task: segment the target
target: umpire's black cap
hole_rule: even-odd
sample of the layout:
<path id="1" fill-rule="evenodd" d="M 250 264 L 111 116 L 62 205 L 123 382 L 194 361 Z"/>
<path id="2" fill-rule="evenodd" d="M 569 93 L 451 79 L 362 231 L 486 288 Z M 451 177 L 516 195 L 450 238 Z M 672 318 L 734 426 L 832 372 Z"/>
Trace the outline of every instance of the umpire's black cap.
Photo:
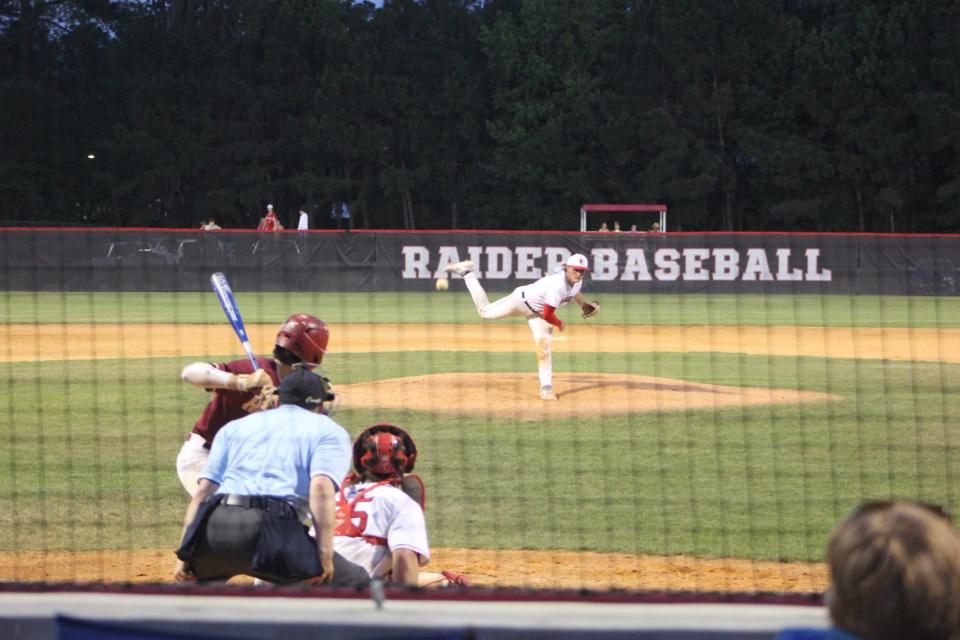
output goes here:
<path id="1" fill-rule="evenodd" d="M 334 396 L 331 392 L 329 380 L 314 373 L 305 368 L 296 368 L 282 381 L 278 390 L 280 404 L 290 404 L 309 409 L 313 409 L 319 406 L 325 401 L 331 400 Z"/>

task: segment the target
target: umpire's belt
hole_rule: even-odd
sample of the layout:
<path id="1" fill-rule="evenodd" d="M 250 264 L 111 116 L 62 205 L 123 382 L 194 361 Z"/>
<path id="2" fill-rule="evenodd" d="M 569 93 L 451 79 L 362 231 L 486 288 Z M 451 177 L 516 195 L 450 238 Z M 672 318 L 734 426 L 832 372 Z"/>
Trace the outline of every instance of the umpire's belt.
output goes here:
<path id="1" fill-rule="evenodd" d="M 238 494 L 223 494 L 218 504 L 226 506 L 233 506 L 257 509 L 288 517 L 299 518 L 298 510 L 284 499 L 270 496 L 254 496 Z"/>
<path id="2" fill-rule="evenodd" d="M 540 315 L 540 312 L 537 312 L 525 299 L 525 292 L 521 290 L 521 296 L 523 300 L 523 302 L 528 308 L 533 313 L 538 316 Z"/>

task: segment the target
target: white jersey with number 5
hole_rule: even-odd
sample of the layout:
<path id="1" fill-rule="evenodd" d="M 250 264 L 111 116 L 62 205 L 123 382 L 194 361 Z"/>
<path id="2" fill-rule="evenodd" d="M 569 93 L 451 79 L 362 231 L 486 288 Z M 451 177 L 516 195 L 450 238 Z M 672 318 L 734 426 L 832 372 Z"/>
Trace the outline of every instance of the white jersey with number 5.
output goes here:
<path id="1" fill-rule="evenodd" d="M 542 313 L 545 303 L 555 308 L 559 308 L 571 300 L 581 290 L 582 280 L 571 286 L 567 280 L 563 269 L 551 275 L 546 276 L 529 285 L 519 287 L 524 301 L 537 313 Z"/>
<path id="2" fill-rule="evenodd" d="M 345 487 L 337 505 L 337 525 L 334 538 L 334 550 L 350 561 L 363 566 L 372 577 L 384 578 L 392 569 L 392 552 L 403 547 L 418 554 L 421 567 L 429 562 L 430 556 L 424 515 L 420 505 L 398 488 L 389 484 L 377 483 L 360 483 Z"/>

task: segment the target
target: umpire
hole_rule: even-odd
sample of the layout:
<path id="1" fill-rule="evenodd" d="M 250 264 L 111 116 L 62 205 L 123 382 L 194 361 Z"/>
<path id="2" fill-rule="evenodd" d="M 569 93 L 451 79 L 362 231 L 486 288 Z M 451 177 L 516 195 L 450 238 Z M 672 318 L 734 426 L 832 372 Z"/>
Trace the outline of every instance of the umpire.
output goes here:
<path id="1" fill-rule="evenodd" d="M 200 475 L 197 492 L 186 511 L 181 546 L 176 552 L 179 559 L 174 577 L 177 582 L 222 581 L 243 574 L 280 584 L 301 583 L 361 587 L 370 583 L 365 570 L 332 552 L 337 485 L 348 472 L 352 454 L 349 436 L 343 428 L 321 413 L 323 402 L 332 398 L 329 381 L 305 369 L 297 369 L 283 380 L 279 388 L 279 408 L 255 413 L 226 424 L 215 436 L 206 465 Z M 312 521 L 317 533 L 316 541 L 308 535 L 307 523 Z"/>

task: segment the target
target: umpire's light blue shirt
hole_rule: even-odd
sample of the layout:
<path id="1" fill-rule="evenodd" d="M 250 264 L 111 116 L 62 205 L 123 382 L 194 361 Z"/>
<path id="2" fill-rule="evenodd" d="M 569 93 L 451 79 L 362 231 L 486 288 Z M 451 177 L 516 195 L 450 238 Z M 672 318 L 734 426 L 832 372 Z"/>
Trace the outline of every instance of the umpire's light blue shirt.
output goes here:
<path id="1" fill-rule="evenodd" d="M 215 436 L 208 460 L 200 476 L 218 484 L 217 494 L 267 495 L 308 500 L 310 479 L 318 475 L 328 476 L 336 488 L 349 470 L 352 457 L 350 437 L 344 429 L 328 417 L 293 405 L 283 405 L 275 409 L 258 412 L 228 423 Z"/>

